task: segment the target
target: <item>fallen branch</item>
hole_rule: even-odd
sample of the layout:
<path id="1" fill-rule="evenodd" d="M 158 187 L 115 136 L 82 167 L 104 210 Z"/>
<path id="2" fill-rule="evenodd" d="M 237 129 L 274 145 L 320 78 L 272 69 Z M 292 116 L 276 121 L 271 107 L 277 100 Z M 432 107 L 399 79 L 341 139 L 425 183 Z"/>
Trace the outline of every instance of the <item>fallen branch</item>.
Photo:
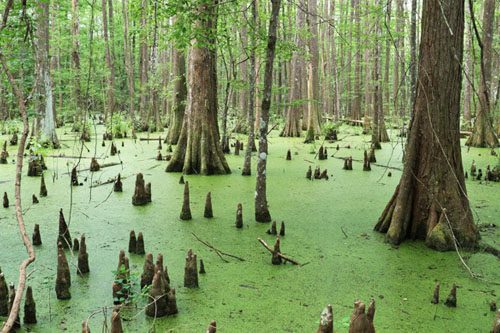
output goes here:
<path id="1" fill-rule="evenodd" d="M 100 169 L 102 169 L 107 167 L 111 167 L 115 166 L 120 165 L 122 164 L 118 162 L 113 162 L 111 163 L 107 163 L 100 165 Z M 78 172 L 90 171 L 90 168 L 87 168 L 78 170 L 76 171 Z M 69 175 L 70 173 L 71 172 L 67 172 L 63 174 L 65 175 Z"/>
<path id="2" fill-rule="evenodd" d="M 278 252 L 277 255 L 278 256 L 285 261 L 287 261 L 295 265 L 299 265 L 301 264 L 297 261 L 291 258 L 286 256 L 280 252 Z M 258 240 L 270 253 L 274 254 L 274 250 L 263 240 L 260 238 L 258 238 Z"/>
<path id="3" fill-rule="evenodd" d="M 19 109 L 23 123 L 23 129 L 21 138 L 19 143 L 16 162 L 15 191 L 15 205 L 16 217 L 20 234 L 29 257 L 23 260 L 19 268 L 19 274 L 17 290 L 10 312 L 9 316 L 2 329 L 2 332 L 6 333 L 10 332 L 14 325 L 15 321 L 18 316 L 21 302 L 24 292 L 27 276 L 26 271 L 28 266 L 35 261 L 36 256 L 31 242 L 26 231 L 23 217 L 21 199 L 21 180 L 24 152 L 29 131 L 29 126 L 24 95 L 21 89 L 17 84 L 7 65 L 2 53 L 0 51 L 0 58 L 1 64 L 6 75 L 18 100 Z M 5 14 L 4 21 L 8 20 Z"/>
<path id="4" fill-rule="evenodd" d="M 221 256 L 227 256 L 236 259 L 240 261 L 244 261 L 246 260 L 242 258 L 235 255 L 230 254 L 222 251 L 214 247 L 214 246 L 207 242 L 199 238 L 196 234 L 192 233 L 192 234 L 198 241 L 215 251 L 224 262 L 229 262 Z"/>

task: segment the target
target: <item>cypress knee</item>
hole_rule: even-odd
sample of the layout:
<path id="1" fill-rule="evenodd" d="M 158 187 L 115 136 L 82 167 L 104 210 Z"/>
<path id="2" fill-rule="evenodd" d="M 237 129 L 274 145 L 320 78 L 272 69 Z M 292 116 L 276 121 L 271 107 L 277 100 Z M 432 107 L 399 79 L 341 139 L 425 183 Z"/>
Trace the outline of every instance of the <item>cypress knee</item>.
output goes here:
<path id="1" fill-rule="evenodd" d="M 161 317 L 166 315 L 166 310 L 167 302 L 161 280 L 161 272 L 157 271 L 154 276 L 151 289 L 149 291 L 149 295 L 148 304 L 145 311 L 146 315 L 150 317 Z"/>
<path id="2" fill-rule="evenodd" d="M 36 304 L 33 297 L 33 294 L 31 286 L 28 286 L 26 291 L 26 295 L 24 309 L 24 323 L 27 324 L 35 324 L 37 323 L 36 310 Z"/>
<path id="3" fill-rule="evenodd" d="M 449 307 L 456 307 L 457 305 L 457 298 L 456 294 L 457 290 L 457 287 L 454 283 L 453 286 L 445 302 L 445 306 L 446 305 Z"/>
<path id="4" fill-rule="evenodd" d="M 69 249 L 72 243 L 72 241 L 69 229 L 66 223 L 62 209 L 60 209 L 59 218 L 59 226 L 58 243 L 61 243 L 64 248 Z"/>
<path id="5" fill-rule="evenodd" d="M 136 237 L 135 232 L 136 231 L 132 230 L 131 229 L 129 239 L 128 252 L 131 253 L 136 253 L 137 245 L 137 241 Z"/>
<path id="6" fill-rule="evenodd" d="M 44 174 L 42 172 L 41 176 L 40 193 L 40 197 L 46 197 L 48 194 L 44 178 Z"/>
<path id="7" fill-rule="evenodd" d="M 292 159 L 291 154 L 291 152 L 289 148 L 286 155 L 286 160 L 291 160 Z"/>
<path id="8" fill-rule="evenodd" d="M 212 204 L 211 197 L 211 192 L 208 192 L 206 197 L 205 206 L 204 217 L 207 218 L 212 218 L 213 216 Z"/>
<path id="9" fill-rule="evenodd" d="M 137 206 L 140 205 L 144 205 L 150 202 L 151 202 L 151 195 L 150 182 L 147 187 L 146 185 L 145 187 L 145 182 L 142 173 L 138 173 L 136 177 L 135 189 L 134 194 L 132 198 L 132 204 Z"/>
<path id="10" fill-rule="evenodd" d="M 32 197 L 32 203 L 34 204 L 38 204 L 39 202 L 39 201 L 35 194 L 33 194 Z"/>
<path id="11" fill-rule="evenodd" d="M 185 182 L 184 192 L 183 199 L 183 204 L 180 216 L 181 221 L 182 220 L 190 220 L 192 219 L 190 207 L 189 187 L 189 182 Z"/>
<path id="12" fill-rule="evenodd" d="M 81 235 L 78 257 L 78 272 L 81 276 L 90 272 L 88 258 L 88 254 L 86 248 L 86 239 L 84 234 Z"/>
<path id="13" fill-rule="evenodd" d="M 121 192 L 123 191 L 122 188 L 121 176 L 120 173 L 119 173 L 115 182 L 114 185 L 113 190 L 114 188 L 114 192 Z"/>
<path id="14" fill-rule="evenodd" d="M 9 201 L 8 197 L 7 192 L 4 192 L 3 201 L 3 206 L 4 208 L 8 208 L 9 206 Z"/>
<path id="15" fill-rule="evenodd" d="M 142 232 L 139 232 L 137 239 L 136 248 L 136 249 L 135 253 L 139 255 L 144 255 L 145 253 L 144 239 L 143 236 Z"/>
<path id="16" fill-rule="evenodd" d="M 441 283 L 437 282 L 434 289 L 433 297 L 431 303 L 436 304 L 440 303 L 439 302 L 439 298 L 440 284 Z"/>
<path id="17" fill-rule="evenodd" d="M 198 288 L 199 286 L 198 281 L 197 258 L 196 254 L 193 253 L 191 249 L 190 248 L 188 252 L 187 253 L 185 265 L 184 280 L 184 287 L 191 288 Z"/>
<path id="18" fill-rule="evenodd" d="M 283 221 L 282 220 L 280 229 L 279 234 L 281 236 L 285 236 L 285 225 Z"/>
<path id="19" fill-rule="evenodd" d="M 90 167 L 90 171 L 92 172 L 96 172 L 100 170 L 100 166 L 96 159 L 97 158 L 92 157 Z"/>
<path id="20" fill-rule="evenodd" d="M 112 313 L 111 320 L 111 333 L 123 333 L 122 323 L 120 313 L 119 307 L 117 307 L 115 306 Z"/>
<path id="21" fill-rule="evenodd" d="M 145 255 L 145 260 L 143 268 L 143 272 L 141 275 L 141 289 L 152 284 L 153 279 L 155 272 L 155 267 L 153 261 L 153 257 L 151 253 L 149 253 Z"/>
<path id="22" fill-rule="evenodd" d="M 39 224 L 35 224 L 34 229 L 34 231 L 32 237 L 32 243 L 34 246 L 38 246 L 42 245 L 41 235 L 40 233 Z"/>
<path id="23" fill-rule="evenodd" d="M 58 254 L 57 273 L 55 291 L 56 291 L 57 299 L 62 300 L 67 300 L 71 298 L 71 294 L 69 289 L 71 285 L 70 272 L 68 263 L 61 243 L 58 243 Z"/>
<path id="24" fill-rule="evenodd" d="M 87 320 L 86 320 L 82 322 L 82 333 L 91 333 L 90 328 L 89 328 Z"/>
<path id="25" fill-rule="evenodd" d="M 7 283 L 6 284 L 4 273 L 3 274 L 0 268 L 0 316 L 7 316 L 9 312 L 9 291 Z"/>
<path id="26" fill-rule="evenodd" d="M 272 264 L 274 265 L 278 265 L 282 264 L 282 259 L 279 254 L 281 253 L 280 248 L 280 238 L 278 237 L 275 242 L 272 254 Z"/>
<path id="27" fill-rule="evenodd" d="M 206 273 L 203 260 L 201 258 L 200 260 L 200 266 L 199 273 L 202 274 L 206 274 Z"/>
<path id="28" fill-rule="evenodd" d="M 329 304 L 323 311 L 321 314 L 319 327 L 318 328 L 317 333 L 333 333 L 333 313 L 332 306 Z"/>
<path id="29" fill-rule="evenodd" d="M 79 184 L 78 179 L 76 166 L 72 168 L 71 175 L 71 185 L 74 186 L 78 186 Z"/>
<path id="30" fill-rule="evenodd" d="M 243 226 L 242 208 L 242 204 L 240 203 L 238 203 L 236 215 L 236 220 L 235 224 L 236 228 L 242 228 Z"/>
<path id="31" fill-rule="evenodd" d="M 9 307 L 8 311 L 10 315 L 10 313 L 16 296 L 16 290 L 14 284 L 11 284 L 9 288 Z M 13 325 L 13 329 L 15 330 L 21 327 L 19 313 L 19 311 Z"/>
<path id="32" fill-rule="evenodd" d="M 206 333 L 216 333 L 217 328 L 216 327 L 216 321 L 214 320 L 212 320 L 209 325 L 206 331 Z"/>

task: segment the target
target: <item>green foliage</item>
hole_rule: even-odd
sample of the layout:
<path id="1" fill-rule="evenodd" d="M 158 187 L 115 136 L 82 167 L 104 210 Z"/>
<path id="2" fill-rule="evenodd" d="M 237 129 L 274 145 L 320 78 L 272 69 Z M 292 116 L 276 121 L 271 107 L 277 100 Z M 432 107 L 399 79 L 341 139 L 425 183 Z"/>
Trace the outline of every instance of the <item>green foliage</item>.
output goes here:
<path id="1" fill-rule="evenodd" d="M 340 126 L 340 124 L 338 123 L 331 122 L 327 122 L 323 124 L 322 129 L 322 134 L 326 137 L 331 137 L 335 130 L 337 133 Z"/>
<path id="2" fill-rule="evenodd" d="M 112 116 L 111 120 L 107 123 L 106 127 L 108 132 L 112 132 L 114 134 L 119 134 L 117 133 L 123 134 L 128 132 L 131 127 L 131 123 L 123 114 L 119 113 L 117 113 Z"/>
<path id="3" fill-rule="evenodd" d="M 125 265 L 121 265 L 118 271 L 113 271 L 115 278 L 114 283 L 118 285 L 120 290 L 116 294 L 113 302 L 128 304 L 133 304 L 140 298 L 148 297 L 147 296 L 149 292 L 150 286 L 144 288 L 140 291 L 140 275 L 136 272 L 132 272 L 126 269 Z"/>
<path id="4" fill-rule="evenodd" d="M 29 139 L 30 146 L 30 150 L 34 155 L 38 155 L 47 156 L 48 151 L 51 149 L 50 144 L 51 143 L 43 142 L 39 141 L 37 137 L 33 136 L 32 135 Z"/>
<path id="5" fill-rule="evenodd" d="M 6 120 L 3 124 L 2 129 L 2 133 L 11 135 L 15 133 L 19 133 L 19 129 L 21 128 L 21 122 L 18 120 L 14 120 L 16 119 L 12 120 Z"/>

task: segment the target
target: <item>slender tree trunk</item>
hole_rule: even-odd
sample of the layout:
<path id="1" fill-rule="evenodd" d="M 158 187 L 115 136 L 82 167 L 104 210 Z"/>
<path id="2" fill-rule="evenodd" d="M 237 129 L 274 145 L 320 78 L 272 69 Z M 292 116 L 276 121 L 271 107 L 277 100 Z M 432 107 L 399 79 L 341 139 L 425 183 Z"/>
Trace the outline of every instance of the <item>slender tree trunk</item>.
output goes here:
<path id="1" fill-rule="evenodd" d="M 139 81 L 140 87 L 139 106 L 139 110 L 141 121 L 141 129 L 144 131 L 149 129 L 149 116 L 150 114 L 148 108 L 148 69 L 148 47 L 147 24 L 148 24 L 147 17 L 147 12 L 148 0 L 141 0 L 140 17 L 140 24 L 141 30 L 139 34 L 140 41 L 139 50 L 140 54 L 139 61 Z"/>
<path id="2" fill-rule="evenodd" d="M 413 118 L 413 113 L 417 89 L 416 85 L 417 81 L 417 71 L 418 67 L 417 58 L 417 32 L 416 34 L 417 26 L 416 22 L 417 14 L 417 0 L 412 0 L 411 4 L 411 13 L 410 36 L 410 60 L 411 64 L 410 69 L 410 94 L 411 98 L 410 103 L 410 119 Z M 405 107 L 408 104 L 403 99 Z M 400 49 L 404 50 L 404 45 L 402 45 Z M 404 66 L 402 63 L 401 65 L 404 71 Z"/>
<path id="3" fill-rule="evenodd" d="M 149 111 L 151 116 L 154 118 L 154 131 L 160 131 L 162 128 L 160 117 L 159 98 L 159 80 L 157 75 L 158 63 L 158 0 L 153 0 L 154 4 L 153 27 L 153 40 L 151 48 L 150 64 L 149 69 L 150 73 L 151 73 L 150 77 L 152 82 L 150 90 L 151 90 L 151 107 Z"/>
<path id="4" fill-rule="evenodd" d="M 355 72 L 353 96 L 352 105 L 352 119 L 360 119 L 361 111 L 361 100 L 362 96 L 361 89 L 361 57 L 362 53 L 361 36 L 361 24 L 360 15 L 361 5 L 359 0 L 353 0 L 355 6 L 353 9 L 355 12 L 354 16 L 355 36 L 356 45 L 355 62 Z"/>
<path id="5" fill-rule="evenodd" d="M 133 56 L 133 52 L 130 46 L 129 28 L 128 7 L 128 0 L 122 0 L 122 10 L 124 30 L 124 51 L 125 67 L 127 75 L 127 80 L 129 103 L 129 115 L 132 121 L 132 126 L 135 127 L 135 98 L 134 79 Z"/>
<path id="6" fill-rule="evenodd" d="M 386 12 L 385 17 L 386 17 L 385 28 L 387 30 L 384 35 L 385 35 L 385 43 L 384 66 L 385 64 L 384 72 L 384 76 L 383 95 L 384 97 L 382 105 L 382 115 L 386 114 L 390 115 L 390 107 L 391 103 L 390 96 L 390 74 L 391 52 L 391 39 L 387 36 L 391 33 L 390 28 L 391 30 L 392 3 L 392 0 L 388 0 L 384 3 Z"/>
<path id="7" fill-rule="evenodd" d="M 79 39 L 79 19 L 78 15 L 79 9 L 79 4 L 78 0 L 72 0 L 72 54 L 73 76 L 73 91 L 77 117 L 78 119 L 81 115 L 81 111 L 83 107 L 81 92 L 80 79 L 80 53 L 79 48 L 80 44 Z"/>
<path id="8" fill-rule="evenodd" d="M 318 34 L 317 13 L 317 0 L 308 0 L 308 11 L 307 20 L 309 31 L 311 35 L 309 42 L 309 49 L 310 57 L 308 75 L 309 78 L 308 83 L 308 121 L 307 132 L 305 140 L 306 143 L 314 141 L 316 135 L 321 134 L 321 125 L 322 121 L 321 117 L 321 113 L 318 106 L 319 104 L 319 66 Z"/>
<path id="9" fill-rule="evenodd" d="M 240 70 L 239 72 L 241 88 L 239 94 L 239 108 L 235 127 L 233 132 L 247 134 L 248 132 L 248 125 L 247 127 L 248 120 L 247 118 L 249 101 L 247 84 L 248 80 L 248 62 L 246 58 L 247 56 L 246 52 L 241 52 L 241 62 L 239 66 Z M 243 24 L 241 28 L 240 39 L 242 50 L 246 50 L 248 41 L 247 25 Z M 245 3 L 242 8 L 246 9 L 247 5 Z"/>
<path id="10" fill-rule="evenodd" d="M 399 184 L 374 229 L 387 234 L 385 239 L 394 244 L 399 244 L 406 239 L 423 239 L 429 247 L 439 250 L 451 250 L 456 248 L 457 243 L 466 248 L 474 247 L 479 239 L 479 235 L 474 224 L 466 191 L 461 157 L 459 119 L 460 115 L 461 70 L 463 47 L 464 17 L 464 1 L 451 0 L 423 1 L 418 85 L 411 128 L 406 147 L 404 170 Z"/>
<path id="11" fill-rule="evenodd" d="M 465 64 L 465 79 L 464 108 L 464 125 L 465 129 L 469 130 L 471 129 L 472 111 L 472 96 L 474 77 L 475 77 L 474 73 L 473 40 L 473 33 L 471 24 L 469 22 L 466 36 L 467 40 L 467 48 L 465 53 L 466 57 Z"/>
<path id="12" fill-rule="evenodd" d="M 250 50 L 250 69 L 249 78 L 250 84 L 248 112 L 247 120 L 248 122 L 248 141 L 246 146 L 244 162 L 242 170 L 242 175 L 247 176 L 251 175 L 251 160 L 252 152 L 255 147 L 255 141 L 254 137 L 255 129 L 254 127 L 255 93 L 256 65 L 256 59 L 257 17 L 258 14 L 257 9 L 257 1 L 255 0 L 251 2 L 252 22 L 252 28 L 250 40 L 251 41 Z"/>
<path id="13" fill-rule="evenodd" d="M 38 116 L 40 127 L 39 133 L 41 142 L 52 146 L 59 149 L 59 143 L 56 132 L 56 128 L 52 86 L 52 79 L 50 71 L 49 52 L 49 5 L 47 1 L 40 0 L 37 5 L 38 14 L 37 19 L 38 26 L 36 31 L 37 43 L 37 67 L 38 83 L 40 95 L 39 102 Z"/>
<path id="14" fill-rule="evenodd" d="M 109 72 L 107 76 L 107 107 L 105 113 L 105 122 L 108 118 L 108 114 L 109 115 L 113 116 L 115 109 L 114 86 L 114 80 L 115 76 L 114 63 L 112 57 L 110 46 L 110 40 L 108 34 L 108 23 L 107 4 L 107 0 L 102 0 L 102 11 L 103 33 L 105 45 L 105 55 L 106 63 Z"/>
<path id="15" fill-rule="evenodd" d="M 172 158 L 167 167 L 166 172 L 182 172 L 186 174 L 198 174 L 209 175 L 230 173 L 230 169 L 226 161 L 219 142 L 219 136 L 217 122 L 217 89 L 216 66 L 216 45 L 213 35 L 216 30 L 216 23 L 217 17 L 216 12 L 217 0 L 213 0 L 199 6 L 197 10 L 200 18 L 195 22 L 194 30 L 204 32 L 198 39 L 194 40 L 189 52 L 188 67 L 188 83 L 189 87 L 187 99 L 187 106 L 179 139 Z"/>
<path id="16" fill-rule="evenodd" d="M 262 104 L 259 131 L 259 152 L 257 168 L 255 207 L 255 220 L 258 222 L 271 222 L 271 216 L 268 208 L 266 188 L 266 168 L 268 153 L 267 133 L 268 129 L 269 113 L 271 104 L 272 76 L 275 53 L 277 30 L 279 15 L 280 4 L 281 0 L 271 0 L 272 4 L 272 10 L 269 23 L 266 62 L 264 77 L 264 84 Z"/>
<path id="17" fill-rule="evenodd" d="M 483 36 L 478 39 L 481 51 L 481 70 L 479 92 L 479 107 L 476 116 L 472 133 L 466 143 L 467 145 L 475 147 L 488 147 L 495 148 L 500 145 L 493 126 L 491 111 L 491 92 L 490 88 L 492 84 L 491 80 L 492 78 L 491 72 L 492 62 L 492 45 L 494 32 L 493 27 L 495 12 L 495 0 L 485 0 L 483 10 Z M 473 9 L 470 14 L 473 15 Z"/>
<path id="18" fill-rule="evenodd" d="M 404 63 L 402 57 L 402 47 L 404 47 L 404 0 L 397 0 L 396 17 L 396 36 L 394 41 L 395 47 L 394 57 L 393 74 L 393 105 L 394 109 L 392 114 L 396 117 L 404 113 L 400 104 L 401 96 L 401 88 L 404 88 L 403 84 L 400 81 L 399 70 L 400 72 L 400 63 Z"/>

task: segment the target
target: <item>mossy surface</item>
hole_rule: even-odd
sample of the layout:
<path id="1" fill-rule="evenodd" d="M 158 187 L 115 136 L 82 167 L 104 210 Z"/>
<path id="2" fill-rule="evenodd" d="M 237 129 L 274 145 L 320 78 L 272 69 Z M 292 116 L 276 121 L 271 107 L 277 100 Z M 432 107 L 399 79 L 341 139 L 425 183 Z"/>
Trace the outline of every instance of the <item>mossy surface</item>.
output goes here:
<path id="1" fill-rule="evenodd" d="M 146 332 L 153 324 L 159 332 L 202 332 L 213 318 L 221 332 L 315 332 L 321 312 L 329 302 L 333 305 L 335 332 L 346 332 L 354 300 L 375 298 L 377 305 L 375 327 L 381 332 L 487 332 L 494 318 L 488 304 L 492 299 L 498 301 L 500 275 L 499 260 L 490 254 L 462 252 L 472 270 L 481 275 L 482 279 L 472 279 L 454 252 L 431 251 L 422 241 L 406 241 L 397 249 L 384 242 L 384 235 L 373 231 L 373 227 L 399 181 L 402 151 L 401 142 L 383 143 L 383 149 L 376 151 L 377 164 L 388 165 L 397 169 L 388 169 L 372 164 L 372 172 L 362 172 L 363 151 L 370 148 L 369 136 L 360 135 L 362 129 L 343 126 L 339 129 L 339 142 L 325 144 L 330 155 L 327 160 L 315 161 L 315 154 L 321 143 L 305 145 L 302 138 L 279 138 L 277 130 L 270 134 L 267 170 L 269 208 L 273 220 L 285 221 L 287 234 L 282 240 L 281 250 L 304 265 L 271 266 L 271 255 L 257 241 L 258 236 L 273 244 L 273 236 L 265 234 L 270 224 L 255 223 L 253 210 L 256 158 L 252 160 L 252 177 L 241 176 L 244 154 L 226 156 L 233 173 L 221 176 L 184 176 L 190 185 L 192 221 L 180 221 L 179 216 L 182 207 L 183 185 L 178 184 L 180 173 L 165 173 L 166 161 L 156 161 L 157 141 L 115 140 L 120 154 L 109 158 L 110 141 L 101 147 L 103 127 L 98 127 L 97 157 L 101 166 L 111 162 L 124 162 L 94 173 L 83 171 L 78 174 L 83 186 L 70 186 L 70 172 L 76 160 L 46 157 L 47 170 L 44 174 L 49 194 L 36 205 L 31 205 L 31 195 L 39 192 L 39 177 L 26 177 L 27 160 L 23 171 L 22 194 L 26 225 L 30 235 L 36 223 L 40 224 L 43 245 L 36 248 L 37 259 L 28 271 L 34 270 L 29 279 L 37 306 L 38 324 L 24 327 L 20 332 L 79 332 L 82 321 L 89 317 L 91 331 L 100 331 L 104 316 L 100 308 L 112 306 L 112 283 L 120 249 L 127 249 L 130 229 L 143 233 L 146 252 L 162 253 L 177 297 L 178 315 L 153 321 L 140 312 L 147 300 L 140 298 L 122 313 L 125 332 Z M 83 278 L 76 275 L 77 254 L 67 254 L 72 272 L 71 301 L 57 301 L 54 289 L 57 255 L 58 210 L 64 210 L 72 235 L 78 237 L 85 232 L 89 257 L 90 274 Z M 18 266 L 25 254 L 17 229 L 14 206 L 14 147 L 9 146 L 9 164 L 0 166 L 0 191 L 7 191 L 13 203 L 9 209 L 0 209 L 0 264 L 8 282 L 16 282 Z M 475 220 L 479 223 L 497 223 L 500 215 L 500 185 L 475 182 L 470 177 L 466 182 Z M 190 247 L 203 260 L 207 273 L 200 276 L 200 289 L 183 288 L 185 254 Z M 145 181 L 152 183 L 152 204 L 136 207 L 131 204 L 137 172 L 143 172 Z M 464 167 L 468 170 L 473 159 L 484 172 L 487 164 L 496 165 L 498 158 L 491 156 L 489 150 L 463 147 Z M 441 300 L 445 299 L 454 282 L 458 285 L 458 308 L 430 304 L 436 280 L 441 282 Z M 63 149 L 47 154 L 79 155 L 80 145 L 68 127 L 58 131 Z M 226 263 L 207 247 L 196 240 L 192 233 L 222 250 L 244 258 L 244 262 L 231 259 Z M 123 193 L 114 193 L 112 184 L 90 188 L 91 181 L 106 181 L 119 173 L 122 177 Z M 306 180 L 305 174 L 309 165 L 328 169 L 329 180 Z M 481 234 L 484 242 L 500 248 L 498 228 Z M 214 219 L 203 218 L 205 196 L 210 190 L 212 194 Z M 140 275 L 145 257 L 131 254 L 130 259 L 132 272 Z M 236 205 L 242 202 L 244 229 L 235 229 Z M 331 156 L 340 157 L 354 156 L 353 171 L 342 171 L 343 160 Z M 93 141 L 84 152 L 85 157 L 94 156 Z M 88 169 L 91 159 L 82 159 L 79 169 Z M 292 150 L 292 161 L 285 161 L 287 149 Z"/>

